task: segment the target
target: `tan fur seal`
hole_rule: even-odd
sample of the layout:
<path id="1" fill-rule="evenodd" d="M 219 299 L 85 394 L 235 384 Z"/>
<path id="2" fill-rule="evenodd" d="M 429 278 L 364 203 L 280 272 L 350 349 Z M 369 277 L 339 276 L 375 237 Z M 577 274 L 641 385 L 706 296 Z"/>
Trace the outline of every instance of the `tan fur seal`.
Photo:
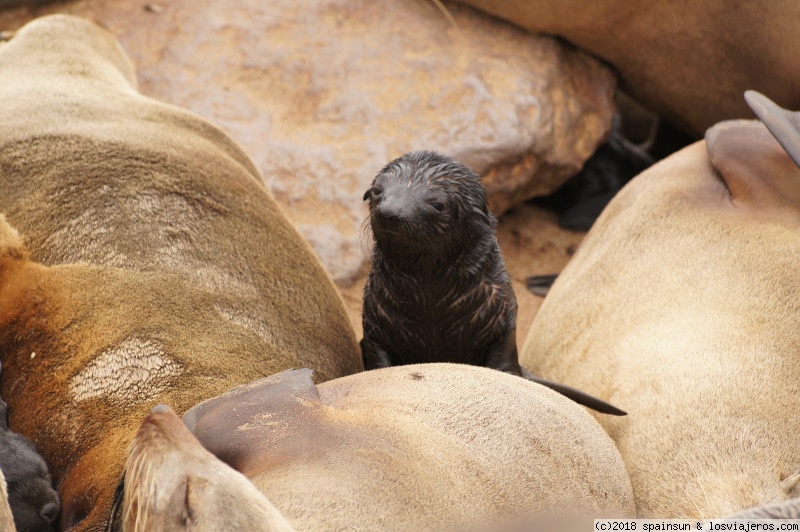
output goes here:
<path id="1" fill-rule="evenodd" d="M 361 370 L 359 349 L 340 297 L 309 247 L 283 217 L 248 158 L 228 136 L 195 115 L 137 94 L 133 69 L 114 38 L 96 25 L 70 16 L 50 16 L 31 22 L 0 48 L 0 208 L 9 222 L 0 222 L 0 344 L 5 372 L 1 390 L 11 410 L 11 426 L 32 440 L 50 464 L 62 498 L 61 526 L 89 531 L 103 524 L 123 467 L 124 449 L 151 407 L 164 401 L 180 412 L 202 400 L 240 384 L 292 367 L 313 367 L 320 381 Z"/>
<path id="2" fill-rule="evenodd" d="M 797 439 L 800 399 L 800 253 L 800 169 L 761 123 L 744 120 L 719 123 L 708 131 L 705 139 L 662 161 L 633 180 L 608 207 L 554 285 L 531 328 L 520 361 L 545 376 L 579 386 L 599 385 L 600 398 L 629 405 L 629 418 L 599 420 L 616 441 L 631 477 L 640 517 L 720 517 L 750 507 L 789 500 L 800 496 L 800 446 Z M 773 113 L 765 119 L 774 130 L 783 113 Z M 794 143 L 800 139 L 800 132 L 794 129 Z"/>
<path id="3" fill-rule="evenodd" d="M 128 484 L 132 488 L 125 491 L 123 531 L 141 532 L 183 530 L 215 530 L 280 532 L 292 530 L 291 526 L 267 499 L 248 479 L 219 460 L 204 449 L 170 408 L 163 404 L 152 409 L 131 443 L 130 451 L 125 467 Z"/>
<path id="4" fill-rule="evenodd" d="M 314 385 L 309 370 L 289 371 L 242 386 L 188 410 L 183 420 L 205 448 L 250 479 L 297 530 L 455 530 L 488 525 L 538 512 L 589 512 L 593 515 L 631 516 L 634 507 L 628 479 L 613 443 L 582 407 L 543 386 L 486 368 L 453 364 L 424 364 L 375 370 Z M 163 437 L 165 452 L 174 459 L 163 459 L 147 434 L 140 433 L 131 445 L 129 462 L 138 464 L 132 475 L 129 469 L 125 479 L 125 501 L 131 493 L 148 493 L 139 470 L 149 470 L 148 486 L 157 485 L 163 490 L 177 474 L 193 478 L 196 468 L 182 454 L 183 436 Z M 128 520 L 144 510 L 174 515 L 182 509 L 141 499 L 136 505 L 129 503 L 121 509 Z M 206 513 L 207 521 L 194 525 L 212 527 L 220 517 Z M 183 434 L 183 427 L 163 428 L 165 433 Z"/>
<path id="5" fill-rule="evenodd" d="M 800 109 L 800 68 L 796 60 L 800 53 L 800 42 L 797 38 L 797 21 L 800 16 L 800 3 L 793 0 L 772 0 L 768 2 L 731 2 L 724 0 L 660 0 L 643 4 L 626 0 L 459 0 L 531 31 L 557 35 L 607 62 L 619 73 L 621 87 L 668 121 L 699 137 L 709 127 L 721 120 L 753 116 L 740 97 L 746 89 L 755 89 L 768 94 L 784 107 Z"/>

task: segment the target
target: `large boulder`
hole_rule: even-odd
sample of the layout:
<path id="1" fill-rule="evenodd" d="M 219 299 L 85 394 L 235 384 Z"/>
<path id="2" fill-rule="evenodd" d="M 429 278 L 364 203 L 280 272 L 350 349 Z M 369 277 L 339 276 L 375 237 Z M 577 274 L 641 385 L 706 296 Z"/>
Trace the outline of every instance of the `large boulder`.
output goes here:
<path id="1" fill-rule="evenodd" d="M 195 111 L 227 130 L 252 158 L 287 215 L 313 247 L 335 280 L 345 286 L 364 270 L 366 254 L 358 239 L 366 212 L 360 197 L 383 164 L 407 151 L 424 148 L 450 154 L 484 176 L 494 213 L 499 214 L 526 199 L 552 191 L 579 169 L 607 133 L 613 112 L 614 76 L 592 58 L 549 37 L 531 35 L 512 26 L 460 6 L 448 6 L 452 21 L 430 1 L 344 1 L 176 0 L 159 4 L 142 0 L 85 0 L 64 5 L 18 9 L 0 13 L 0 28 L 13 29 L 36 14 L 61 10 L 93 18 L 112 30 L 138 67 L 141 92 Z"/>

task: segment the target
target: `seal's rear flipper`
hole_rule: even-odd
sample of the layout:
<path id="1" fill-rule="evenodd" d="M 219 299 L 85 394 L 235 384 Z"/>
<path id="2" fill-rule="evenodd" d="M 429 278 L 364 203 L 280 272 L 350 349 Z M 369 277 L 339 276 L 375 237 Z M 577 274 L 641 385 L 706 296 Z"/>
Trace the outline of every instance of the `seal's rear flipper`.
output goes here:
<path id="1" fill-rule="evenodd" d="M 601 413 L 618 416 L 626 416 L 626 412 L 602 400 L 582 391 L 567 385 L 557 383 L 544 379 L 535 376 L 525 368 L 521 368 L 523 377 L 536 383 L 551 389 L 580 404 Z"/>
<path id="2" fill-rule="evenodd" d="M 744 96 L 748 104 L 761 122 L 763 122 L 772 134 L 798 166 L 800 166 L 800 114 L 785 109 L 779 106 L 769 98 L 754 90 L 747 90 Z"/>

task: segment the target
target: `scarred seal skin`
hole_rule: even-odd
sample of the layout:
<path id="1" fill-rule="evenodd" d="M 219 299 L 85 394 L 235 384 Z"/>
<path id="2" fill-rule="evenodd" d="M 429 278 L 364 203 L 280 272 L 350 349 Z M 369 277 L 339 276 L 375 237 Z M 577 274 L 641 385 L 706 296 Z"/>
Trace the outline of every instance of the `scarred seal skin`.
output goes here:
<path id="1" fill-rule="evenodd" d="M 125 448 L 152 407 L 164 402 L 180 413 L 204 399 L 239 385 L 293 367 L 311 367 L 320 382 L 362 369 L 358 343 L 338 292 L 309 246 L 284 217 L 249 158 L 229 136 L 195 114 L 138 94 L 134 69 L 113 36 L 93 22 L 57 14 L 30 22 L 0 47 L 0 214 L 0 346 L 3 368 L 2 395 L 9 404 L 10 426 L 32 441 L 50 466 L 62 503 L 60 527 L 94 531 L 104 525 L 123 469 Z"/>
<path id="2" fill-rule="evenodd" d="M 519 365 L 516 340 L 516 299 L 495 235 L 496 220 L 489 210 L 484 189 L 478 176 L 465 166 L 449 157 L 431 151 L 419 151 L 407 154 L 391 162 L 380 171 L 364 195 L 364 200 L 369 201 L 369 219 L 374 241 L 371 269 L 364 290 L 362 356 L 366 369 L 427 362 L 454 362 L 488 367 L 532 379 L 599 411 L 620 415 L 625 413 L 615 407 L 571 387 L 536 378 Z"/>

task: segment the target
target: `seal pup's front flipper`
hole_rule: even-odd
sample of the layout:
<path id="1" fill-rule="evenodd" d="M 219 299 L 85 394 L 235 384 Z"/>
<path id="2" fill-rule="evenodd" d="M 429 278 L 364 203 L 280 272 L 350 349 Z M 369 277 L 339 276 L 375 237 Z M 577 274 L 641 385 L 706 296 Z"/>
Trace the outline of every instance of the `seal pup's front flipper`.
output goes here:
<path id="1" fill-rule="evenodd" d="M 522 369 L 522 377 L 551 389 L 580 404 L 601 413 L 618 416 L 626 416 L 626 412 L 602 400 L 576 388 L 537 377 L 523 367 Z"/>

